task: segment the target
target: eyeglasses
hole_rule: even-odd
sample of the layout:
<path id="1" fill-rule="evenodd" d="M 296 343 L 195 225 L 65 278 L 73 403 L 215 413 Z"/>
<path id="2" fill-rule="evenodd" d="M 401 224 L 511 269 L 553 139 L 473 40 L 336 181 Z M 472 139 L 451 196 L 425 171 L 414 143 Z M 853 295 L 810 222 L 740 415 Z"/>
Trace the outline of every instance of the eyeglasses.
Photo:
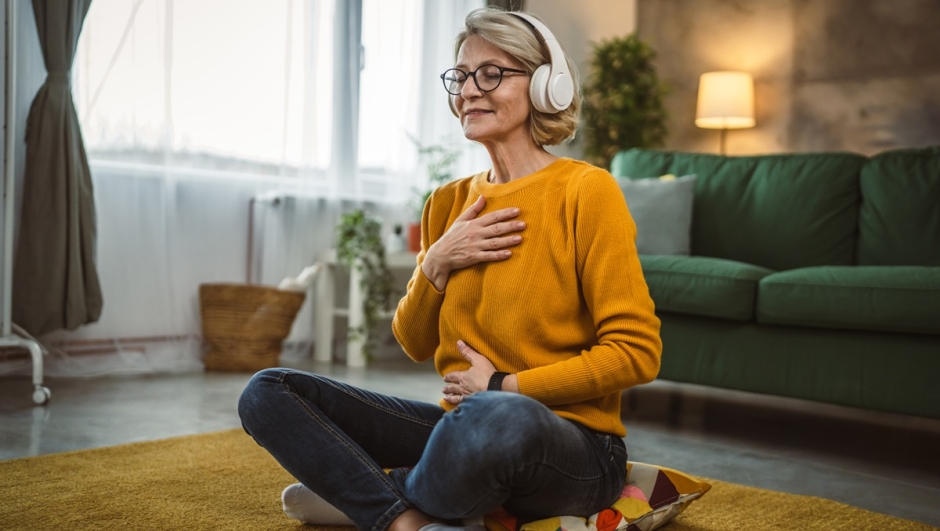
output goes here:
<path id="1" fill-rule="evenodd" d="M 443 82 L 446 91 L 453 95 L 460 95 L 468 77 L 472 77 L 477 88 L 482 92 L 490 92 L 498 88 L 506 72 L 527 75 L 526 71 L 489 64 L 479 66 L 475 71 L 467 72 L 456 68 L 447 70 L 440 76 Z"/>

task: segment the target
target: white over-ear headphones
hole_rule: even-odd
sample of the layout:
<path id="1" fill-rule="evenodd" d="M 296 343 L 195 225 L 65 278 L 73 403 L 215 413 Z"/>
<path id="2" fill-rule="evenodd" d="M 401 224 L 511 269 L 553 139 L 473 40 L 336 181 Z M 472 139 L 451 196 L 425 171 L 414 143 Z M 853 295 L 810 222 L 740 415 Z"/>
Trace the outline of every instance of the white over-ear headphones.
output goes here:
<path id="1" fill-rule="evenodd" d="M 541 65 L 536 69 L 531 78 L 529 92 L 533 106 L 542 113 L 554 114 L 569 108 L 574 96 L 574 85 L 564 52 L 551 31 L 540 21 L 534 17 L 525 13 L 517 12 L 508 12 L 531 25 L 536 34 L 541 36 L 549 51 L 550 63 Z M 451 111 L 455 116 L 459 116 L 454 102 L 455 95 L 448 98 Z"/>
<path id="2" fill-rule="evenodd" d="M 533 74 L 530 84 L 530 97 L 534 107 L 544 113 L 555 114 L 568 108 L 573 100 L 574 92 L 573 80 L 568 68 L 566 57 L 561 47 L 552 33 L 542 22 L 530 15 L 519 12 L 509 12 L 514 15 L 529 23 L 542 38 L 548 48 L 551 62 L 538 67 Z"/>

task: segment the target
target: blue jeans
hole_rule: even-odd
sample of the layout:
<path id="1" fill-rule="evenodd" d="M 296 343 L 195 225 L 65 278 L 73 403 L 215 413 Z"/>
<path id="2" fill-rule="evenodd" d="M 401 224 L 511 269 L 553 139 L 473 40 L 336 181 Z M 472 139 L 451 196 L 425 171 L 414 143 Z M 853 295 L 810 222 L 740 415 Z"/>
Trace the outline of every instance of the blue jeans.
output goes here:
<path id="1" fill-rule="evenodd" d="M 502 505 L 521 522 L 562 515 L 589 515 L 610 506 L 620 495 L 625 481 L 626 450 L 621 437 L 593 431 L 558 416 L 538 401 L 515 393 L 483 392 L 468 396 L 459 407 L 447 414 L 439 405 L 391 397 L 361 389 L 322 376 L 289 369 L 268 369 L 255 374 L 240 397 L 238 408 L 244 429 L 301 483 L 349 516 L 361 531 L 384 531 L 399 514 L 412 507 L 443 521 L 479 517 Z M 388 475 L 382 468 L 394 469 Z"/>

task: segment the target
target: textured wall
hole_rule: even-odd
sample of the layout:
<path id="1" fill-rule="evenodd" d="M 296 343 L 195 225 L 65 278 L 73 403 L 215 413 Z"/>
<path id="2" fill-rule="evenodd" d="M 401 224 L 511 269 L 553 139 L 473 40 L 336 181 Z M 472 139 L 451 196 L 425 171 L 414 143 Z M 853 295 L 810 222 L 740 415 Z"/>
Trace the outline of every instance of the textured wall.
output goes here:
<path id="1" fill-rule="evenodd" d="M 557 39 L 576 64 L 582 80 L 587 76 L 594 44 L 609 38 L 627 35 L 636 30 L 636 0 L 580 0 L 576 2 L 569 0 L 526 0 L 525 9 L 541 18 L 552 31 Z M 583 150 L 577 137 L 574 142 L 551 148 L 550 151 L 560 156 L 580 158 Z"/>
<path id="2" fill-rule="evenodd" d="M 638 0 L 638 33 L 658 51 L 660 76 L 673 88 L 666 105 L 670 112 L 670 134 L 666 148 L 710 152 L 718 150 L 718 132 L 696 128 L 694 118 L 698 78 L 702 72 L 725 69 L 746 71 L 754 75 L 757 128 L 728 132 L 727 152 L 734 154 L 798 151 L 844 150 L 869 154 L 892 148 L 940 144 L 940 39 L 940 0 L 765 0 L 760 2 L 739 0 Z"/>

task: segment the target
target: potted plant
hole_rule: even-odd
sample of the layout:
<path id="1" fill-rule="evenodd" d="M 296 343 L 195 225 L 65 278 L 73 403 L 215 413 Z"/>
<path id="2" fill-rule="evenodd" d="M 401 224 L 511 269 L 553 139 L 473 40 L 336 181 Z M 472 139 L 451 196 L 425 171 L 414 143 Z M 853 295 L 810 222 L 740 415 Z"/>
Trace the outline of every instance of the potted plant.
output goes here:
<path id="1" fill-rule="evenodd" d="M 590 74 L 584 87 L 584 154 L 587 161 L 603 168 L 608 168 L 613 157 L 618 151 L 634 147 L 660 147 L 667 134 L 666 121 L 667 116 L 662 100 L 668 89 L 659 81 L 653 62 L 656 56 L 655 51 L 634 34 L 623 37 L 605 40 L 594 46 Z"/>
<path id="2" fill-rule="evenodd" d="M 436 144 L 425 146 L 412 137 L 412 142 L 417 146 L 419 159 L 425 162 L 428 175 L 428 185 L 425 190 L 415 189 L 415 193 L 418 195 L 415 220 L 419 220 L 409 224 L 408 243 L 410 251 L 416 253 L 420 251 L 420 221 L 425 204 L 433 191 L 441 185 L 450 181 L 454 178 L 453 171 L 453 166 L 459 158 L 461 153 L 458 149 L 440 144 Z"/>
<path id="3" fill-rule="evenodd" d="M 393 276 L 386 263 L 385 250 L 381 236 L 381 222 L 369 216 L 361 209 L 341 215 L 341 221 L 337 227 L 337 260 L 351 269 L 356 268 L 361 276 L 360 284 L 363 295 L 363 323 L 361 327 L 350 326 L 348 332 L 350 340 L 363 339 L 363 353 L 367 361 L 373 359 L 377 342 L 375 332 L 383 311 L 389 310 L 397 293 Z"/>

